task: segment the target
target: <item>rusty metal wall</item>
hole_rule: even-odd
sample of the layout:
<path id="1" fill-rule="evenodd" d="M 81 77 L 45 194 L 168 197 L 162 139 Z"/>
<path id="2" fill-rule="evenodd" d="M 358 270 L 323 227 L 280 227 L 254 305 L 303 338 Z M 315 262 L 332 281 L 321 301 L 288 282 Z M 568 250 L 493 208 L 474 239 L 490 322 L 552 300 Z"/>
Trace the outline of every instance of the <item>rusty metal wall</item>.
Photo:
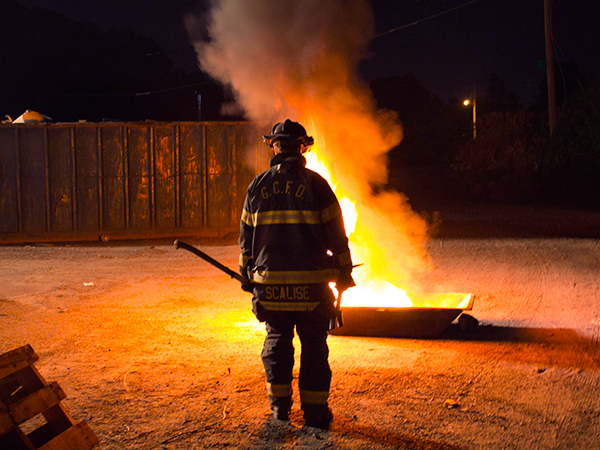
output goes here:
<path id="1" fill-rule="evenodd" d="M 182 122 L 178 123 L 92 123 L 0 125 L 0 242 L 55 239 L 96 239 L 100 236 L 139 238 L 178 234 L 221 235 L 237 230 L 246 187 L 255 175 L 266 169 L 269 151 L 260 140 L 260 133 L 250 124 L 243 122 Z"/>

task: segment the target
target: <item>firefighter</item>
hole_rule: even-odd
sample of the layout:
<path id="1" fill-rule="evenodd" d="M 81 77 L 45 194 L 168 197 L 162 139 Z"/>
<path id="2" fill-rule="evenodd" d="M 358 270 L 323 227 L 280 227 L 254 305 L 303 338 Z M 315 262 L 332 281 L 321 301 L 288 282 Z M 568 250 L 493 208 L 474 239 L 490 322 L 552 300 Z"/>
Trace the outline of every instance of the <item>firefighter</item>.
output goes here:
<path id="1" fill-rule="evenodd" d="M 292 403 L 292 373 L 294 362 L 294 327 L 301 341 L 301 356 L 299 376 L 301 407 L 306 425 L 326 429 L 334 417 L 328 404 L 331 374 L 328 358 L 327 334 L 330 319 L 334 313 L 334 295 L 328 284 L 333 281 L 339 293 L 353 286 L 351 258 L 339 203 L 327 181 L 318 174 L 306 168 L 306 160 L 303 156 L 314 142 L 302 125 L 289 119 L 274 126 L 271 135 L 263 136 L 264 141 L 276 154 L 269 160 L 270 168 L 255 178 L 248 188 L 241 220 L 240 248 L 240 272 L 252 282 L 251 290 L 253 294 L 253 312 L 259 321 L 266 323 L 267 334 L 261 356 L 264 367 L 272 418 L 287 421 Z"/>

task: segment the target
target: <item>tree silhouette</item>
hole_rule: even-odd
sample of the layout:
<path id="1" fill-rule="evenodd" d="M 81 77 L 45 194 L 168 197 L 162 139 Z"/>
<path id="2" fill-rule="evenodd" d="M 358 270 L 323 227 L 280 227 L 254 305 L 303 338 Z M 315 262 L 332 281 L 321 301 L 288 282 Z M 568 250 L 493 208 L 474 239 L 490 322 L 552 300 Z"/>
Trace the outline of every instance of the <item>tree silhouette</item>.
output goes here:
<path id="1" fill-rule="evenodd" d="M 371 82 L 370 86 L 379 108 L 391 110 L 397 112 L 404 131 L 404 137 L 399 146 L 390 153 L 393 163 L 399 163 L 422 164 L 449 159 L 455 146 L 452 141 L 452 121 L 448 120 L 446 108 L 439 98 L 423 87 L 418 79 L 412 73 L 401 76 L 393 76 L 382 78 L 377 78 Z"/>
<path id="2" fill-rule="evenodd" d="M 98 121 L 108 118 L 123 120 L 198 120 L 196 93 L 202 94 L 204 105 L 204 119 L 220 119 L 219 108 L 224 96 L 222 87 L 200 71 L 189 73 L 174 69 L 171 61 L 163 49 L 152 40 L 133 31 L 113 28 L 105 31 L 91 24 L 68 19 L 54 12 L 38 8 L 27 8 L 12 0 L 4 0 L 0 5 L 0 53 L 2 57 L 2 69 L 0 73 L 0 113 L 18 116 L 26 109 L 36 110 L 58 121 L 72 121 L 81 120 Z"/>

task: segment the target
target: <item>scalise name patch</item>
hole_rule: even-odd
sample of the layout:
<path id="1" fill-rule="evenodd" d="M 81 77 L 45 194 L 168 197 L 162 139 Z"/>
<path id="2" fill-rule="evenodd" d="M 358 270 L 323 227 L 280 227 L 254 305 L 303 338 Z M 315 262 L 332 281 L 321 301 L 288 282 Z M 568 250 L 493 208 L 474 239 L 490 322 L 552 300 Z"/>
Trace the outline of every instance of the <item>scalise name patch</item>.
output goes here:
<path id="1" fill-rule="evenodd" d="M 266 300 L 285 300 L 306 301 L 310 301 L 310 287 L 306 285 L 297 286 L 287 285 L 283 285 L 281 286 L 267 286 L 265 290 Z"/>

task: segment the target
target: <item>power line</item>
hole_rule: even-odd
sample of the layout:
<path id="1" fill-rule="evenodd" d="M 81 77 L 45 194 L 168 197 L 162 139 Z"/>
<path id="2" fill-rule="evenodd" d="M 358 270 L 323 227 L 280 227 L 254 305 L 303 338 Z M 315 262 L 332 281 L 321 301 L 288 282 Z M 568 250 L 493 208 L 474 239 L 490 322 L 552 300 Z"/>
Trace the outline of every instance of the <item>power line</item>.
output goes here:
<path id="1" fill-rule="evenodd" d="M 449 13 L 467 6 L 482 0 L 472 0 L 465 3 L 449 9 L 435 14 L 416 21 L 411 23 L 400 26 L 378 34 L 372 38 L 376 38 L 388 34 L 416 25 L 420 23 L 440 16 Z"/>
<path id="2" fill-rule="evenodd" d="M 28 92 L 40 95 L 51 96 L 74 97 L 137 97 L 185 89 L 209 83 L 208 81 L 204 81 L 191 84 L 175 87 L 144 92 L 130 93 L 99 94 L 95 93 L 51 93 L 47 92 L 31 91 L 6 87 L 2 88 L 4 89 L 16 92 Z"/>

